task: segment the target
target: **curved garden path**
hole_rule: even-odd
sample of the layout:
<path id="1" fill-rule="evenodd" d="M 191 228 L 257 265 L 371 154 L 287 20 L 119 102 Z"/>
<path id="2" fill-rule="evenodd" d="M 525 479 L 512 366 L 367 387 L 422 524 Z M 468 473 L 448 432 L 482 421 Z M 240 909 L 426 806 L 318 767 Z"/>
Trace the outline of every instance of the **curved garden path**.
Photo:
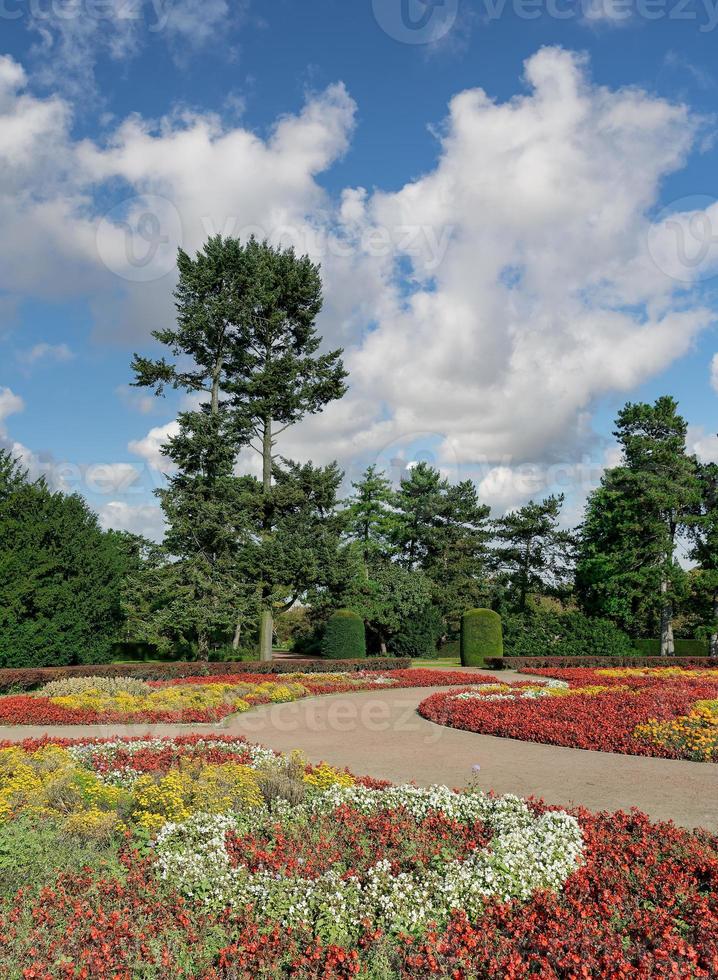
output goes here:
<path id="1" fill-rule="evenodd" d="M 420 717 L 415 710 L 424 698 L 447 687 L 376 690 L 315 697 L 285 704 L 260 706 L 243 715 L 232 716 L 219 725 L 176 725 L 0 726 L 0 740 L 16 741 L 45 734 L 68 738 L 131 735 L 172 735 L 193 733 L 242 735 L 279 751 L 303 750 L 309 758 L 395 782 L 444 783 L 458 788 L 474 780 L 484 790 L 540 797 L 556 805 L 582 805 L 593 810 L 639 808 L 655 819 L 671 819 L 687 828 L 700 826 L 718 832 L 718 765 L 596 752 L 480 735 L 439 726 Z M 481 768 L 477 774 L 471 770 L 477 763 Z M 505 671 L 501 678 L 511 679 Z"/>

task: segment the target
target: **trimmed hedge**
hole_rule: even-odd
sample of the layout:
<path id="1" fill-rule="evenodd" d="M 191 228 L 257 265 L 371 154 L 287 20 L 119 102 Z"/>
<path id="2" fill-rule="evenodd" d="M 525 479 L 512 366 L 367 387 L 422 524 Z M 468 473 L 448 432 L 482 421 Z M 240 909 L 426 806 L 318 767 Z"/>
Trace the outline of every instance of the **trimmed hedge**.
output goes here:
<path id="1" fill-rule="evenodd" d="M 51 681 L 72 677 L 131 677 L 151 681 L 169 680 L 193 676 L 231 675 L 244 673 L 259 674 L 319 673 L 350 672 L 369 670 L 385 671 L 411 668 L 411 658 L 372 657 L 367 659 L 294 662 L 288 661 L 266 662 L 238 662 L 230 663 L 187 662 L 110 664 L 18 669 L 0 669 L 0 692 L 33 690 Z"/>
<path id="2" fill-rule="evenodd" d="M 503 652 L 501 616 L 492 610 L 488 609 L 472 609 L 463 614 L 461 621 L 460 650 L 460 657 L 462 666 L 484 666 L 487 658 L 501 657 Z"/>
<path id="3" fill-rule="evenodd" d="M 366 641 L 364 621 L 357 613 L 349 609 L 342 609 L 333 613 L 327 621 L 321 647 L 322 654 L 325 658 L 333 660 L 340 660 L 345 658 L 356 659 L 366 658 Z"/>
<path id="4" fill-rule="evenodd" d="M 641 667 L 645 666 L 664 667 L 674 666 L 683 667 L 718 667 L 718 659 L 705 657 L 645 657 L 633 655 L 628 657 L 581 657 L 577 656 L 563 657 L 546 656 L 542 657 L 500 657 L 487 659 L 486 666 L 495 669 L 507 669 L 526 670 L 542 668 L 552 668 L 589 667 L 593 668 L 612 667 Z"/>

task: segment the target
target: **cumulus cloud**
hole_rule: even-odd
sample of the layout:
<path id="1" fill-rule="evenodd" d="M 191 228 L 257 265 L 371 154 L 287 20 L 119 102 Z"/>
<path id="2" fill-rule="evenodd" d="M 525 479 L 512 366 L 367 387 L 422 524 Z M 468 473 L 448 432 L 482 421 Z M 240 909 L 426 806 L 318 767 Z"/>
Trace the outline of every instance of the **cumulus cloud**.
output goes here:
<path id="1" fill-rule="evenodd" d="M 591 84 L 584 59 L 560 49 L 543 49 L 526 62 L 527 94 L 499 104 L 478 89 L 460 93 L 452 101 L 436 168 L 392 194 L 378 192 L 352 204 L 354 221 L 375 228 L 430 229 L 434 243 L 450 228 L 448 243 L 438 264 L 427 234 L 416 236 L 412 252 L 398 248 L 390 257 L 394 274 L 401 260 L 411 268 L 410 292 L 396 274 L 386 278 L 375 327 L 348 357 L 354 383 L 378 408 L 373 426 L 378 442 L 387 438 L 387 413 L 395 433 L 432 429 L 444 433 L 446 452 L 469 465 L 474 459 L 501 460 L 508 454 L 512 464 L 572 458 L 591 437 L 590 417 L 596 399 L 609 392 L 625 392 L 668 367 L 714 319 L 710 311 L 686 304 L 676 279 L 653 259 L 647 247 L 651 224 L 647 216 L 665 176 L 682 165 L 695 137 L 696 124 L 686 109 L 634 89 L 611 91 Z"/>
<path id="2" fill-rule="evenodd" d="M 711 364 L 711 384 L 715 392 L 718 393 L 718 353 L 713 356 Z"/>
<path id="3" fill-rule="evenodd" d="M 143 535 L 154 540 L 161 541 L 164 533 L 164 521 L 161 509 L 157 505 L 149 504 L 131 504 L 124 501 L 114 500 L 106 503 L 99 508 L 100 523 L 104 529 L 124 530 Z"/>
<path id="4" fill-rule="evenodd" d="M 161 451 L 162 446 L 179 433 L 179 424 L 175 420 L 168 423 L 151 428 L 144 438 L 136 440 L 131 440 L 128 445 L 129 451 L 145 460 L 146 464 L 155 470 L 161 472 L 167 472 L 171 471 L 173 464 Z"/>
<path id="5" fill-rule="evenodd" d="M 173 255 L 177 244 L 193 251 L 213 232 L 246 236 L 250 231 L 296 247 L 322 263 L 327 298 L 319 327 L 328 344 L 343 343 L 352 386 L 348 397 L 288 433 L 280 451 L 321 462 L 337 457 L 348 467 L 376 459 L 406 465 L 422 442 L 445 472 L 481 470 L 480 479 L 506 507 L 516 498 L 510 471 L 525 466 L 537 476 L 527 491 L 537 492 L 546 466 L 579 460 L 594 446 L 593 409 L 605 395 L 627 393 L 683 355 L 714 318 L 686 288 L 718 269 L 718 245 L 698 255 L 682 247 L 695 239 L 696 221 L 718 221 L 710 206 L 674 208 L 669 215 L 652 218 L 664 178 L 681 168 L 697 139 L 700 123 L 687 108 L 634 88 L 613 90 L 593 84 L 585 57 L 546 47 L 525 62 L 525 93 L 500 103 L 476 87 L 452 98 L 432 169 L 391 193 L 351 186 L 332 199 L 320 180 L 349 147 L 357 106 L 341 83 L 309 95 L 299 112 L 281 117 L 265 136 L 211 114 L 175 110 L 159 121 L 132 115 L 100 140 L 72 140 L 68 102 L 26 94 L 24 72 L 12 59 L 0 59 L 0 154 L 8 163 L 0 173 L 0 286 L 11 294 L 87 295 L 100 333 L 138 348 L 155 328 L 172 322 Z M 159 450 L 174 422 L 134 439 L 129 448 L 159 472 L 169 469 Z M 108 213 L 96 207 L 120 185 L 128 190 Z"/>
<path id="6" fill-rule="evenodd" d="M 707 432 L 703 426 L 695 425 L 688 426 L 687 441 L 687 445 L 688 451 L 696 455 L 699 460 L 704 463 L 718 463 L 718 435 Z"/>

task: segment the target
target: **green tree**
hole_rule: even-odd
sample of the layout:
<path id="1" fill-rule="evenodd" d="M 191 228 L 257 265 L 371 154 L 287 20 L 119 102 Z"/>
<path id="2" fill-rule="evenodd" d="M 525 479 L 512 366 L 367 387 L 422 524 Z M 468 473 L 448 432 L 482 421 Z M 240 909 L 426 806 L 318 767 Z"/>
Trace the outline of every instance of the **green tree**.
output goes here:
<path id="1" fill-rule="evenodd" d="M 369 465 L 358 481 L 352 483 L 353 494 L 346 503 L 346 530 L 351 540 L 355 541 L 359 547 L 366 567 L 376 559 L 390 556 L 393 552 L 391 540 L 396 518 L 392 510 L 394 496 L 390 482 L 382 472 L 377 472 L 376 465 Z"/>
<path id="2" fill-rule="evenodd" d="M 345 520 L 337 508 L 337 492 L 344 475 L 335 463 L 322 467 L 283 460 L 274 460 L 272 485 L 266 492 L 262 481 L 250 476 L 242 478 L 242 505 L 252 524 L 253 531 L 238 551 L 238 563 L 251 583 L 272 583 L 271 595 L 262 599 L 271 603 L 272 616 L 286 612 L 307 593 L 325 596 L 336 593 L 347 577 L 345 553 L 339 549 Z"/>
<path id="3" fill-rule="evenodd" d="M 4 450 L 0 452 L 0 665 L 13 667 L 95 663 L 107 660 L 121 622 L 120 593 L 122 561 L 112 536 L 102 531 L 97 519 L 80 496 L 51 491 L 44 479 L 30 481 L 17 460 Z"/>
<path id="4" fill-rule="evenodd" d="M 395 562 L 380 559 L 370 567 L 368 577 L 357 568 L 342 595 L 342 604 L 358 613 L 363 619 L 371 639 L 382 654 L 386 653 L 395 637 L 403 631 L 408 620 L 420 615 L 432 604 L 432 586 L 430 581 L 421 571 L 410 571 Z"/>
<path id="5" fill-rule="evenodd" d="M 421 570 L 432 583 L 434 601 L 444 616 L 458 618 L 463 610 L 474 603 L 485 592 L 489 534 L 488 523 L 490 507 L 479 503 L 475 486 L 469 479 L 452 485 L 434 468 L 423 462 L 413 467 L 402 480 L 394 499 L 393 527 L 390 533 L 399 563 L 409 571 Z"/>
<path id="6" fill-rule="evenodd" d="M 622 450 L 622 463 L 606 472 L 599 487 L 589 498 L 581 531 L 576 586 L 584 611 L 615 619 L 633 637 L 659 622 L 662 656 L 674 653 L 673 616 L 676 602 L 686 593 L 686 575 L 676 559 L 677 540 L 693 523 L 700 493 L 694 460 L 685 453 L 687 423 L 677 412 L 677 402 L 665 395 L 652 405 L 628 403 L 618 415 L 615 435 Z"/>
<path id="7" fill-rule="evenodd" d="M 529 594 L 562 594 L 570 578 L 572 565 L 573 534 L 559 527 L 560 514 L 564 499 L 563 494 L 550 496 L 539 502 L 532 501 L 494 521 L 493 530 L 496 544 L 493 553 L 493 562 L 500 577 L 506 582 L 513 607 L 523 613 L 526 609 Z"/>
<path id="8" fill-rule="evenodd" d="M 263 576 L 258 591 L 261 609 L 260 630 L 260 658 L 269 661 L 272 656 L 273 615 L 278 598 L 284 604 L 286 600 L 284 573 L 271 558 L 284 547 L 277 540 L 282 528 L 275 520 L 276 512 L 272 483 L 277 473 L 275 448 L 277 436 L 309 414 L 317 414 L 330 402 L 344 396 L 346 374 L 341 359 L 341 349 L 319 354 L 321 339 L 314 324 L 322 306 L 322 287 L 319 268 L 307 256 L 297 257 L 292 249 L 276 249 L 252 239 L 243 247 L 244 283 L 242 351 L 230 386 L 231 402 L 241 428 L 250 433 L 252 446 L 260 453 L 262 461 L 261 499 L 263 505 L 260 517 L 262 537 L 266 545 L 267 559 L 261 562 Z M 299 472 L 289 467 L 284 475 Z"/>
<path id="9" fill-rule="evenodd" d="M 178 262 L 177 329 L 157 331 L 154 338 L 169 347 L 177 363 L 134 356 L 135 384 L 151 387 L 159 394 L 168 386 L 209 396 L 198 411 L 181 418 L 181 433 L 166 450 L 180 466 L 180 475 L 162 499 L 165 512 L 172 515 L 168 544 L 186 564 L 194 536 L 194 555 L 198 565 L 191 579 L 208 590 L 209 602 L 219 607 L 212 595 L 220 589 L 219 576 L 230 574 L 233 566 L 223 548 L 214 552 L 207 541 L 229 546 L 228 525 L 250 539 L 250 546 L 233 549 L 254 559 L 251 566 L 242 570 L 246 581 L 261 570 L 263 578 L 254 580 L 257 602 L 261 609 L 260 657 L 271 660 L 273 613 L 277 602 L 286 600 L 286 572 L 276 564 L 279 511 L 272 490 L 277 471 L 276 436 L 346 392 L 340 351 L 318 354 L 321 341 L 314 323 L 323 303 L 319 268 L 306 257 L 298 258 L 292 250 L 275 249 L 252 238 L 245 245 L 236 239 L 217 236 L 209 240 L 193 260 L 180 250 Z M 229 487 L 228 463 L 244 444 L 254 447 L 262 456 L 260 492 L 244 485 L 238 497 L 247 506 L 246 523 L 218 500 Z M 257 560 L 257 527 L 266 552 L 263 560 Z M 192 503 L 193 525 L 183 518 L 186 503 Z M 237 596 L 241 615 L 244 603 Z M 297 473 L 290 465 L 284 473 Z"/>
<path id="10" fill-rule="evenodd" d="M 690 528 L 692 543 L 690 556 L 698 565 L 697 573 L 694 577 L 694 588 L 703 611 L 702 631 L 708 635 L 710 657 L 718 657 L 718 464 L 714 463 L 701 464 L 696 461 L 696 470 L 700 493 L 700 498 L 697 510 L 697 519 Z"/>

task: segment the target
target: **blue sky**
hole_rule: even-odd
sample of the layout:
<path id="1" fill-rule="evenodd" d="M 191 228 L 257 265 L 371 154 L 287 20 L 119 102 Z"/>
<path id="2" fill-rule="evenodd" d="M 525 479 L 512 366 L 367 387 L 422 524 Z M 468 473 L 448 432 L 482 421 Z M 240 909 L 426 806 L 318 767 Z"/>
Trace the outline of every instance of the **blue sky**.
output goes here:
<path id="1" fill-rule="evenodd" d="M 713 68 L 718 11 L 712 0 L 596 0 L 579 4 L 555 0 L 449 0 L 428 6 L 421 0 L 278 2 L 95 0 L 4 0 L 0 5 L 0 224 L 0 440 L 59 486 L 84 492 L 106 524 L 160 533 L 151 490 L 163 479 L 157 449 L 182 403 L 178 396 L 154 402 L 127 388 L 132 351 L 152 351 L 149 332 L 170 322 L 173 247 L 196 248 L 211 229 L 287 236 L 323 262 L 327 300 L 320 326 L 329 342 L 345 345 L 352 386 L 347 401 L 289 436 L 285 452 L 323 461 L 337 457 L 352 475 L 376 459 L 397 474 L 412 459 L 428 457 L 452 476 L 471 475 L 498 511 L 556 487 L 566 489 L 572 518 L 612 455 L 611 420 L 624 401 L 673 393 L 691 422 L 690 445 L 705 458 L 718 458 L 718 361 L 713 375 L 718 265 L 717 71 Z M 126 257 L 143 251 L 154 226 L 166 242 L 146 265 Z"/>

